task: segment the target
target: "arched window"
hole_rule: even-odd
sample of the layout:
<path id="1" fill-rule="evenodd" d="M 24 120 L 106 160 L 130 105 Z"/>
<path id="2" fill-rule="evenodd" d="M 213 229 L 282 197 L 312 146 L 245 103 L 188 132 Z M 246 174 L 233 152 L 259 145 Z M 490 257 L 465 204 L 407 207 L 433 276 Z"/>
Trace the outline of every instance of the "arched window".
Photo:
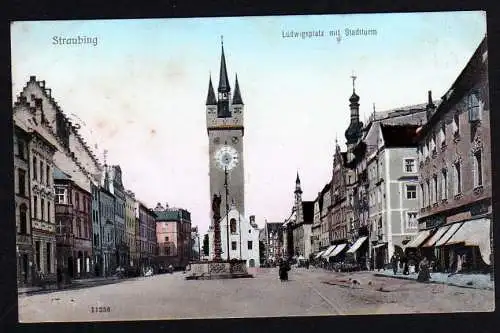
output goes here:
<path id="1" fill-rule="evenodd" d="M 230 229 L 231 233 L 236 233 L 236 221 L 233 217 L 230 221 Z"/>
<path id="2" fill-rule="evenodd" d="M 27 234 L 28 229 L 27 208 L 26 203 L 25 205 L 24 203 L 20 205 L 20 234 Z"/>

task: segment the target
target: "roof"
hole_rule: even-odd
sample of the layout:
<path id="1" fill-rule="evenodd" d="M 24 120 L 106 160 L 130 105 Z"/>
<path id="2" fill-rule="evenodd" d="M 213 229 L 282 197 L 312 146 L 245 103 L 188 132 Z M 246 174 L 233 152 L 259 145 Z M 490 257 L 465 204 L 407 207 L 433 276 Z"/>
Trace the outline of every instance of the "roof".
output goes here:
<path id="1" fill-rule="evenodd" d="M 60 170 L 59 168 L 55 167 L 53 169 L 53 176 L 54 180 L 72 180 L 72 177 L 69 175 Z"/>
<path id="2" fill-rule="evenodd" d="M 417 140 L 416 131 L 419 126 L 417 125 L 387 125 L 381 124 L 381 129 L 384 141 L 385 148 L 398 147 L 417 147 Z"/>
<path id="3" fill-rule="evenodd" d="M 450 88 L 442 98 L 440 103 L 431 117 L 419 133 L 419 136 L 423 136 L 427 133 L 429 129 L 433 127 L 434 123 L 440 119 L 442 114 L 448 112 L 456 101 L 463 96 L 464 92 L 469 89 L 474 83 L 478 81 L 477 76 L 481 71 L 487 70 L 487 65 L 484 65 L 482 57 L 483 53 L 487 52 L 488 48 L 487 43 L 487 37 L 485 36 L 466 65 L 453 83 Z"/>
<path id="4" fill-rule="evenodd" d="M 240 91 L 237 75 L 236 76 L 235 87 L 235 91 L 233 97 L 232 104 L 243 104 L 243 103 Z"/>
<path id="5" fill-rule="evenodd" d="M 217 103 L 215 95 L 214 90 L 212 83 L 211 76 L 209 79 L 209 85 L 208 92 L 207 96 L 206 105 L 216 105 Z"/>
<path id="6" fill-rule="evenodd" d="M 303 214 L 304 222 L 312 222 L 314 217 L 314 201 L 304 201 L 302 202 Z"/>
<path id="7" fill-rule="evenodd" d="M 219 83 L 218 90 L 220 92 L 228 92 L 230 91 L 230 87 L 227 73 L 225 56 L 224 52 L 224 48 L 222 44 L 221 64 L 220 69 Z"/>
<path id="8" fill-rule="evenodd" d="M 155 212 L 157 217 L 156 218 L 157 221 L 180 221 L 180 215 L 179 211 L 173 211 L 166 210 L 162 211 L 157 211 Z"/>

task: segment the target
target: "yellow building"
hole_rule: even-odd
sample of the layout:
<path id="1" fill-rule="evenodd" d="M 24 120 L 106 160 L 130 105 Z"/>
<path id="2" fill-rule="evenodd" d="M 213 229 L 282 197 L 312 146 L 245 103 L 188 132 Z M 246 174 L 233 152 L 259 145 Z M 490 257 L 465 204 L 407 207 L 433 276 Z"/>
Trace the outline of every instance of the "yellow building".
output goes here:
<path id="1" fill-rule="evenodd" d="M 126 200 L 125 207 L 125 237 L 126 243 L 130 251 L 129 256 L 128 264 L 134 267 L 138 267 L 138 254 L 136 248 L 136 244 L 135 240 L 136 236 L 135 234 L 136 230 L 136 203 L 135 194 L 130 191 L 126 191 L 125 196 Z"/>

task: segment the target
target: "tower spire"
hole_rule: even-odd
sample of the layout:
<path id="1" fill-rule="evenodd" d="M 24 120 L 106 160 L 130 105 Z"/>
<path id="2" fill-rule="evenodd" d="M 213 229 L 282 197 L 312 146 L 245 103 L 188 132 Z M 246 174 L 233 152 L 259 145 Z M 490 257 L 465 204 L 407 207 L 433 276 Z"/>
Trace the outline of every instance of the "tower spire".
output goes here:
<path id="1" fill-rule="evenodd" d="M 221 49 L 222 47 L 221 59 L 220 72 L 219 81 L 218 92 L 223 93 L 229 93 L 231 89 L 230 88 L 227 72 L 225 56 L 224 52 L 223 37 L 222 35 L 221 37 Z"/>
<path id="2" fill-rule="evenodd" d="M 355 81 L 357 77 L 355 75 L 353 70 L 352 73 L 351 77 L 353 81 L 353 94 L 355 94 Z"/>
<path id="3" fill-rule="evenodd" d="M 243 104 L 243 102 L 241 96 L 238 80 L 237 73 L 236 75 L 235 86 L 235 90 L 234 92 L 232 104 Z"/>
<path id="4" fill-rule="evenodd" d="M 211 78 L 211 73 L 209 76 L 209 83 L 208 92 L 207 96 L 206 105 L 216 105 L 217 103 Z"/>

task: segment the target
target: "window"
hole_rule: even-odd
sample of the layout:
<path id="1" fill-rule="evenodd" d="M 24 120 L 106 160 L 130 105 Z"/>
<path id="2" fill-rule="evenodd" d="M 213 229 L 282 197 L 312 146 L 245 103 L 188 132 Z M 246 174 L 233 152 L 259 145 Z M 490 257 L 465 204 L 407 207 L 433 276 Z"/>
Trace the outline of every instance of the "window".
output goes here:
<path id="1" fill-rule="evenodd" d="M 50 178 L 51 180 L 50 173 L 51 175 L 50 171 L 50 167 L 47 163 L 46 168 L 46 185 L 50 185 Z"/>
<path id="2" fill-rule="evenodd" d="M 43 222 L 45 215 L 44 213 L 45 209 L 45 201 L 42 197 L 41 202 L 41 219 Z"/>
<path id="3" fill-rule="evenodd" d="M 20 225 L 20 234 L 27 234 L 28 228 L 27 210 L 27 206 L 25 204 L 21 204 L 20 207 L 20 217 L 19 221 Z"/>
<path id="4" fill-rule="evenodd" d="M 252 241 L 248 241 L 248 249 L 251 250 L 252 250 L 253 241 L 252 243 Z"/>
<path id="5" fill-rule="evenodd" d="M 33 216 L 36 220 L 38 217 L 38 200 L 37 196 L 34 196 L 33 199 Z"/>
<path id="6" fill-rule="evenodd" d="M 44 172 L 43 160 L 42 162 L 40 159 L 39 163 L 40 173 L 40 183 L 43 183 L 44 181 L 44 176 L 43 178 Z"/>
<path id="7" fill-rule="evenodd" d="M 433 203 L 437 203 L 438 201 L 438 186 L 437 175 L 434 175 L 433 178 Z"/>
<path id="8" fill-rule="evenodd" d="M 467 106 L 469 117 L 469 122 L 476 122 L 481 120 L 480 104 L 476 93 L 474 92 L 468 96 L 467 101 Z"/>
<path id="9" fill-rule="evenodd" d="M 79 199 L 79 193 L 77 192 L 75 192 L 75 206 L 76 210 L 80 210 Z"/>
<path id="10" fill-rule="evenodd" d="M 407 229 L 417 229 L 418 227 L 417 213 L 415 212 L 407 212 Z"/>
<path id="11" fill-rule="evenodd" d="M 234 250 L 238 249 L 237 248 L 237 242 L 236 241 L 232 241 L 231 245 L 231 249 Z"/>
<path id="12" fill-rule="evenodd" d="M 415 185 L 406 185 L 406 199 L 408 199 L 412 200 L 417 198 L 417 186 Z"/>
<path id="13" fill-rule="evenodd" d="M 47 221 L 50 222 L 51 220 L 51 205 L 49 201 L 47 201 Z"/>
<path id="14" fill-rule="evenodd" d="M 40 269 L 41 261 L 41 252 L 40 254 L 41 246 L 40 241 L 36 241 L 35 244 L 35 258 L 36 268 L 39 269 Z"/>
<path id="15" fill-rule="evenodd" d="M 460 127 L 459 118 L 459 114 L 457 113 L 456 112 L 453 118 L 453 124 L 452 122 L 453 129 L 453 133 L 455 137 L 459 136 L 460 132 L 459 125 Z"/>
<path id="16" fill-rule="evenodd" d="M 251 232 L 250 228 L 248 231 L 249 235 Z"/>
<path id="17" fill-rule="evenodd" d="M 24 196 L 26 196 L 26 173 L 24 170 L 18 169 L 18 191 L 19 195 Z"/>
<path id="18" fill-rule="evenodd" d="M 233 217 L 230 221 L 230 232 L 232 233 L 236 233 L 236 221 Z"/>
<path id="19" fill-rule="evenodd" d="M 440 134 L 440 144 L 442 147 L 446 145 L 446 125 L 444 121 L 441 125 Z"/>
<path id="20" fill-rule="evenodd" d="M 47 273 L 51 273 L 51 243 L 47 243 L 46 254 L 47 265 L 47 269 L 46 271 Z"/>
<path id="21" fill-rule="evenodd" d="M 165 255 L 170 256 L 170 247 L 168 246 L 167 245 L 164 249 L 165 253 L 164 251 Z"/>
<path id="22" fill-rule="evenodd" d="M 25 145 L 24 141 L 18 138 L 17 143 L 19 144 L 17 145 L 18 151 L 18 157 L 22 160 L 26 160 Z"/>
<path id="23" fill-rule="evenodd" d="M 441 197 L 443 200 L 447 199 L 448 187 L 448 180 L 447 171 L 448 170 L 444 169 L 442 171 L 442 183 L 441 190 L 442 188 Z"/>
<path id="24" fill-rule="evenodd" d="M 457 195 L 461 193 L 462 189 L 461 174 L 461 169 L 459 161 L 454 164 L 454 169 L 455 175 L 454 179 L 455 185 L 455 195 Z"/>
<path id="25" fill-rule="evenodd" d="M 473 163 L 474 183 L 474 188 L 478 187 L 483 185 L 482 164 L 482 155 L 480 150 L 473 155 Z"/>
<path id="26" fill-rule="evenodd" d="M 436 134 L 437 133 L 433 132 L 430 139 L 430 143 L 432 154 L 435 155 L 437 151 L 436 150 Z"/>
<path id="27" fill-rule="evenodd" d="M 56 198 L 55 196 L 56 204 L 67 204 L 67 191 L 65 188 L 61 187 L 56 187 L 55 190 Z"/>
<path id="28" fill-rule="evenodd" d="M 432 200 L 431 193 L 430 182 L 428 179 L 426 182 L 426 197 L 427 199 L 426 206 L 430 206 L 430 204 Z"/>
<path id="29" fill-rule="evenodd" d="M 33 157 L 32 163 L 33 175 L 33 179 L 36 180 L 37 180 L 37 161 L 36 157 Z"/>
<path id="30" fill-rule="evenodd" d="M 81 236 L 81 222 L 79 218 L 77 218 L 76 227 L 76 235 L 74 235 L 78 238 L 82 237 Z"/>
<path id="31" fill-rule="evenodd" d="M 405 172 L 409 173 L 413 173 L 416 172 L 416 168 L 415 161 L 414 159 L 404 159 L 405 171 Z"/>

